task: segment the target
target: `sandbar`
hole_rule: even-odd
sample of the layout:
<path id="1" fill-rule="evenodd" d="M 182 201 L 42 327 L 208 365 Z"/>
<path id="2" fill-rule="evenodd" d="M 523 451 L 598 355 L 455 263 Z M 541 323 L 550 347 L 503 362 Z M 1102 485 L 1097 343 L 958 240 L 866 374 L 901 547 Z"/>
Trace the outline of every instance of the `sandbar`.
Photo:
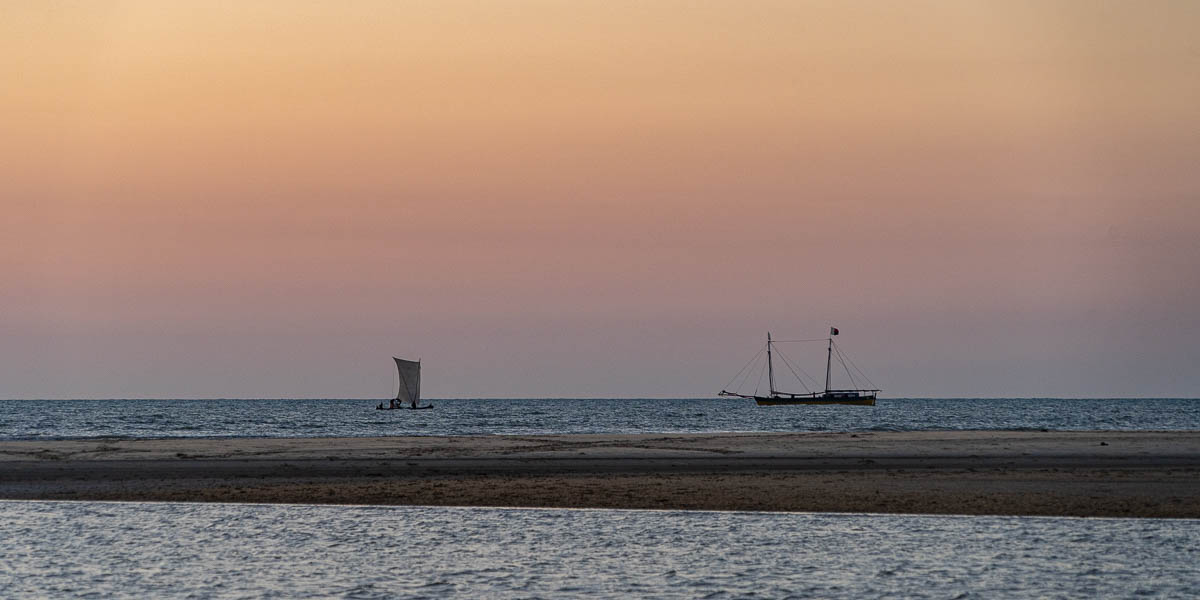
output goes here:
<path id="1" fill-rule="evenodd" d="M 931 432 L 641 434 L 341 438 L 103 439 L 0 442 L 0 499 L 98 500 L 663 509 L 1200 518 L 1200 432 L 937 431 Z"/>

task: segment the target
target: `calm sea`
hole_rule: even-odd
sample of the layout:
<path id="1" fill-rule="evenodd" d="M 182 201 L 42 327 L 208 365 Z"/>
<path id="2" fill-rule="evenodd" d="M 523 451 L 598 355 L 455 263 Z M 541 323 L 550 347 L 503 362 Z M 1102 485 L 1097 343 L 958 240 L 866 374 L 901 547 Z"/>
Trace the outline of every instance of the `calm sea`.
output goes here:
<path id="1" fill-rule="evenodd" d="M 456 597 L 513 598 L 724 598 L 769 597 L 869 598 L 1200 597 L 1200 520 L 1042 518 L 463 508 L 64 502 L 0 502 L 0 597 L 259 598 L 433 598 Z"/>
<path id="2" fill-rule="evenodd" d="M 0 439 L 13 440 L 112 437 L 166 438 L 177 437 L 289 437 L 607 433 L 996 430 L 1200 430 L 1200 399 L 881 399 L 875 407 L 835 406 L 759 407 L 746 400 L 714 399 L 524 399 L 432 400 L 435 410 L 375 411 L 378 400 L 14 400 L 0 401 Z"/>

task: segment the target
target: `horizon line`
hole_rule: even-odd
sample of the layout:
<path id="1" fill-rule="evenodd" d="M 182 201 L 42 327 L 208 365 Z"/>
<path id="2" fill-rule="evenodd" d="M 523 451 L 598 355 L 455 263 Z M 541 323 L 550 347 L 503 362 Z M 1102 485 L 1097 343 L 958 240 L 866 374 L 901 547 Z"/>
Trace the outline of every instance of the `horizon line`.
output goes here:
<path id="1" fill-rule="evenodd" d="M 373 401 L 394 399 L 390 397 L 179 397 L 93 397 L 59 398 L 36 397 L 32 398 L 0 398 L 0 401 L 98 401 L 121 400 L 169 400 L 192 401 L 247 400 L 288 400 L 307 401 L 314 400 L 337 401 Z M 1200 396 L 959 396 L 949 395 L 947 396 L 900 396 L 880 398 L 886 400 L 1200 400 Z M 719 400 L 721 396 L 705 396 L 523 396 L 476 397 L 472 396 L 454 397 L 439 397 L 421 398 L 428 401 L 476 400 Z M 729 399 L 730 403 L 745 399 Z"/>

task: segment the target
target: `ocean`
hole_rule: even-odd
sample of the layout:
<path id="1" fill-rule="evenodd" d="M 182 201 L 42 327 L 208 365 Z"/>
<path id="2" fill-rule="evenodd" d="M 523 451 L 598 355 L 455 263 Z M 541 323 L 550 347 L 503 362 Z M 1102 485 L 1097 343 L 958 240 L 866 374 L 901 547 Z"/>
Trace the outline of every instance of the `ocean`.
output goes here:
<path id="1" fill-rule="evenodd" d="M 0 597 L 101 598 L 479 598 L 804 598 L 1129 597 L 1190 598 L 1200 596 L 1200 520 L 1180 520 L 616 510 L 0 501 Z M 881 399 L 875 407 L 833 406 L 758 407 L 749 401 L 722 399 L 610 399 L 432 400 L 434 411 L 374 411 L 379 400 L 14 400 L 0 401 L 0 440 L 117 438 L 256 437 L 721 432 L 983 430 L 1200 430 L 1200 399 Z"/>
<path id="2" fill-rule="evenodd" d="M 596 510 L 11 501 L 0 503 L 0 596 L 8 598 L 484 598 L 747 598 L 1062 598 L 1129 597 L 1186 598 L 1200 597 L 1200 520 L 1107 519 Z"/>
<path id="3" fill-rule="evenodd" d="M 434 399 L 435 410 L 375 411 L 379 399 L 288 400 L 284 399 L 160 400 L 125 399 L 103 400 L 0 400 L 0 440 L 116 438 L 243 437 L 331 437 L 423 435 L 533 435 L 587 433 L 663 433 L 972 430 L 1200 430 L 1200 399 L 884 399 L 872 407 L 840 406 L 803 406 L 761 407 L 742 399 Z"/>

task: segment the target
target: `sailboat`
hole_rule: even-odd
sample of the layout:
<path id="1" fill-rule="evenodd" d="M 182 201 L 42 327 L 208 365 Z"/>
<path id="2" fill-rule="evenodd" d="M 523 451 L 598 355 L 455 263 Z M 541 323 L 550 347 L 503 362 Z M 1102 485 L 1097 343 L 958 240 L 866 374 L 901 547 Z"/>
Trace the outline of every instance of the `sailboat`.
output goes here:
<path id="1" fill-rule="evenodd" d="M 431 409 L 435 407 L 431 404 L 420 407 L 420 377 L 421 365 L 420 361 L 412 361 L 393 357 L 397 367 L 399 378 L 399 387 L 397 396 L 386 408 L 381 402 L 376 408 L 380 410 L 405 409 Z"/>
<path id="2" fill-rule="evenodd" d="M 852 384 L 857 385 L 844 356 L 832 339 L 840 333 L 837 328 L 831 327 L 828 340 L 793 340 L 802 342 L 823 341 L 828 342 L 824 390 L 819 392 L 794 393 L 781 391 L 776 388 L 773 354 L 778 353 L 795 375 L 797 369 L 773 346 L 781 342 L 772 341 L 770 332 L 767 333 L 766 356 L 766 366 L 768 378 L 768 395 L 758 395 L 757 387 L 752 395 L 722 390 L 718 395 L 752 399 L 760 406 L 793 405 L 825 405 L 834 404 L 874 406 L 879 389 L 856 387 L 849 389 L 830 389 L 832 358 L 836 353 Z M 746 373 L 746 380 L 754 369 L 749 368 L 763 352 L 758 353 L 731 382 L 738 380 L 742 373 Z M 865 375 L 858 371 L 862 379 L 870 384 Z M 804 387 L 804 382 L 797 373 L 796 378 Z"/>

